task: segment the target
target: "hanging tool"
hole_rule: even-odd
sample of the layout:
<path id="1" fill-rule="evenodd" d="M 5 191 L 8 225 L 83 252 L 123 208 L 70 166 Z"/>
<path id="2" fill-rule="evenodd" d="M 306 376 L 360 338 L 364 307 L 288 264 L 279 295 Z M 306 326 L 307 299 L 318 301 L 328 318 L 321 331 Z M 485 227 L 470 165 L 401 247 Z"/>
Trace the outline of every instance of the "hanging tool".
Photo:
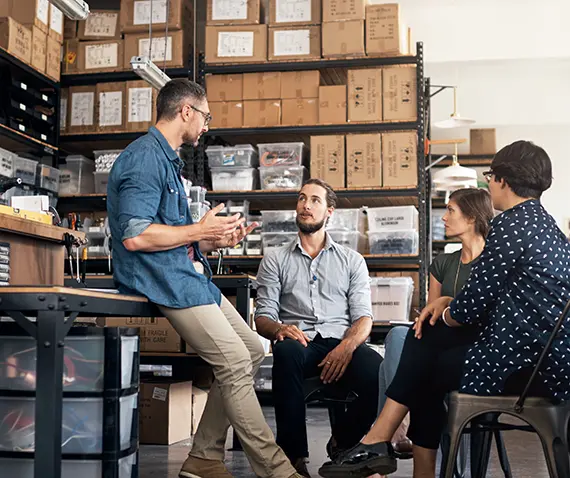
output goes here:
<path id="1" fill-rule="evenodd" d="M 223 270 L 223 257 L 224 253 L 223 249 L 220 249 L 218 252 L 219 256 L 218 257 L 217 269 L 216 273 L 217 275 L 221 275 Z"/>
<path id="2" fill-rule="evenodd" d="M 88 254 L 87 253 L 87 247 L 84 247 L 82 251 L 82 256 L 81 275 L 81 282 L 85 283 L 86 279 L 86 267 Z"/>
<path id="3" fill-rule="evenodd" d="M 68 256 L 70 273 L 71 277 L 73 277 L 73 251 L 74 237 L 70 234 L 65 232 L 64 237 L 64 243 L 67 253 Z"/>

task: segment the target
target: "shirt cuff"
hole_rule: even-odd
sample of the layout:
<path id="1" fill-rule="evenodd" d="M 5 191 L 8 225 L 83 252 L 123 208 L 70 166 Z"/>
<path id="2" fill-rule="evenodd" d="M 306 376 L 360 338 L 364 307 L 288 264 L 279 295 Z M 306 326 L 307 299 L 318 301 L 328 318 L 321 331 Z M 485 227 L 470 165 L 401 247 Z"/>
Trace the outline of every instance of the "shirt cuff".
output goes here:
<path id="1" fill-rule="evenodd" d="M 369 310 L 363 310 L 357 311 L 351 310 L 351 314 L 350 320 L 351 318 L 351 323 L 353 323 L 364 317 L 369 317 L 373 321 L 374 321 L 374 317 L 371 311 Z"/>
<path id="2" fill-rule="evenodd" d="M 152 223 L 150 220 L 144 219 L 132 218 L 124 225 L 123 230 L 122 241 L 136 237 L 143 233 Z"/>
<path id="3" fill-rule="evenodd" d="M 270 310 L 257 307 L 255 315 L 255 319 L 257 319 L 260 317 L 266 317 L 275 322 L 280 322 L 279 319 L 278 314 L 276 314 Z"/>

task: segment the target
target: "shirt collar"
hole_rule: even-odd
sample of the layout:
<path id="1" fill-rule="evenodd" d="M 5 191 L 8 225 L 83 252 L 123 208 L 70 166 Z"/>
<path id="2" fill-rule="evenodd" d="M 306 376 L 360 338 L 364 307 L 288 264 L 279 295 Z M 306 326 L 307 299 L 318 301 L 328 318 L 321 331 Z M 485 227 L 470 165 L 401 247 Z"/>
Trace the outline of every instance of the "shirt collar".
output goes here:
<path id="1" fill-rule="evenodd" d="M 166 139 L 160 131 L 154 126 L 149 129 L 149 133 L 157 140 L 164 152 L 168 159 L 175 162 L 182 162 L 176 151 L 175 152 Z"/>
<path id="2" fill-rule="evenodd" d="M 337 243 L 334 241 L 328 232 L 325 232 L 325 245 L 323 250 L 330 250 L 330 249 L 335 247 Z M 298 235 L 297 234 L 296 239 L 293 243 L 293 250 L 297 248 L 302 252 L 304 251 L 300 240 L 300 236 Z"/>

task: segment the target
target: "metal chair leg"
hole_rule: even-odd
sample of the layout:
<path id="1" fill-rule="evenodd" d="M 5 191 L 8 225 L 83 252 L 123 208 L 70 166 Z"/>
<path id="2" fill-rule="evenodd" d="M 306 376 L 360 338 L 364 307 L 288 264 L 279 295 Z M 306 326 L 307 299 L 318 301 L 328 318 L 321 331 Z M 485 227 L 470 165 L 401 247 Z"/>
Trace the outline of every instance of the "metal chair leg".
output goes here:
<path id="1" fill-rule="evenodd" d="M 505 478 L 512 478 L 512 473 L 510 465 L 508 458 L 507 452 L 502 434 L 500 430 L 494 430 L 494 436 L 496 443 L 497 450 L 501 468 L 503 472 Z"/>

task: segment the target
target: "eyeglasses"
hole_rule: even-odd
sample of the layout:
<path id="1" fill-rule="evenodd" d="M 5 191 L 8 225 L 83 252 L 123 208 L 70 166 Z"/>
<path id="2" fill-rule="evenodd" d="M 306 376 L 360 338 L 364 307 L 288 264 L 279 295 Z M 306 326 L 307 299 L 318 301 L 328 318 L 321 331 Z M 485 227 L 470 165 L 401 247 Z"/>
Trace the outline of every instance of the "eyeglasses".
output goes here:
<path id="1" fill-rule="evenodd" d="M 203 116 L 205 123 L 205 127 L 207 127 L 213 119 L 211 114 L 209 113 L 207 113 L 191 105 L 189 105 L 191 109 L 199 113 Z"/>
<path id="2" fill-rule="evenodd" d="M 491 170 L 489 170 L 482 173 L 483 176 L 487 182 L 488 183 L 490 183 L 492 177 L 495 173 Z"/>

